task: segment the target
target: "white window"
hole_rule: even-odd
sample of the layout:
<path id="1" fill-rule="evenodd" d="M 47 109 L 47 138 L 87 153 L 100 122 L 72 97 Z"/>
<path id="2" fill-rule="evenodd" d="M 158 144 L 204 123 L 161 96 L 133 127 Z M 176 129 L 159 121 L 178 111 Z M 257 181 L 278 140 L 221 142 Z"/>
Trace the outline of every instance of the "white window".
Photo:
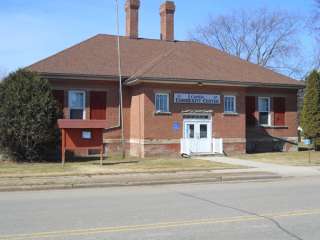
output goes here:
<path id="1" fill-rule="evenodd" d="M 77 91 L 71 90 L 73 91 L 69 91 L 68 98 L 69 105 L 70 119 L 85 119 L 85 91 Z"/>
<path id="2" fill-rule="evenodd" d="M 268 97 L 259 97 L 258 100 L 259 117 L 259 121 L 260 125 L 270 125 L 271 123 L 270 106 L 270 98 Z"/>
<path id="3" fill-rule="evenodd" d="M 234 96 L 224 96 L 224 112 L 227 113 L 236 113 L 236 97 Z"/>
<path id="4" fill-rule="evenodd" d="M 168 113 L 169 111 L 169 94 L 167 93 L 156 93 L 155 96 L 155 104 L 156 112 L 159 113 Z"/>

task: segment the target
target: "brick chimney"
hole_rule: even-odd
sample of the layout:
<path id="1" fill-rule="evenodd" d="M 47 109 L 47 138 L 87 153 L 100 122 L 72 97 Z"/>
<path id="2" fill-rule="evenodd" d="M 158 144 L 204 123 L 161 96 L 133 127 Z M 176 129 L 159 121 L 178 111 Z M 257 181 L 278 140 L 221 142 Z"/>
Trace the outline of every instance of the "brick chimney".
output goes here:
<path id="1" fill-rule="evenodd" d="M 125 8 L 126 14 L 126 36 L 130 38 L 138 38 L 138 32 L 139 14 L 140 0 L 126 0 Z"/>
<path id="2" fill-rule="evenodd" d="M 174 41 L 174 21 L 175 5 L 173 1 L 166 1 L 166 2 L 162 4 L 160 8 L 161 24 L 161 40 L 172 41 Z"/>

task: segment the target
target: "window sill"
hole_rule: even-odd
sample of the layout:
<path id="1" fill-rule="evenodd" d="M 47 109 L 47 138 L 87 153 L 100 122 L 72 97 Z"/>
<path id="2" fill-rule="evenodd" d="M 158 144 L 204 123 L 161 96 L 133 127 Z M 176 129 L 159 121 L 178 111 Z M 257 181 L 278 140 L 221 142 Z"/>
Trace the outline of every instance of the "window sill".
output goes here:
<path id="1" fill-rule="evenodd" d="M 240 114 L 236 112 L 224 112 L 223 114 L 227 116 L 237 116 Z"/>
<path id="2" fill-rule="evenodd" d="M 169 116 L 173 114 L 170 112 L 154 112 L 154 115 L 161 115 L 159 116 L 164 115 Z"/>
<path id="3" fill-rule="evenodd" d="M 281 126 L 267 125 L 261 125 L 259 126 L 263 128 L 274 129 L 288 129 L 288 126 L 283 125 L 285 126 Z"/>

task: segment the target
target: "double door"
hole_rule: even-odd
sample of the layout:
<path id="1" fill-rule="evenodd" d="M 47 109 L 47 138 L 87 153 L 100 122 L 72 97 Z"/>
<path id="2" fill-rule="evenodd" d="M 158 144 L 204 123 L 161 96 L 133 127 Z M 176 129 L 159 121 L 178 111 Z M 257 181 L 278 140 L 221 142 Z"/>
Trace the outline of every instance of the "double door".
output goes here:
<path id="1" fill-rule="evenodd" d="M 212 129 L 211 131 L 212 122 L 208 120 L 185 120 L 184 123 L 184 139 L 187 139 L 189 151 L 192 153 L 211 153 L 212 151 Z"/>

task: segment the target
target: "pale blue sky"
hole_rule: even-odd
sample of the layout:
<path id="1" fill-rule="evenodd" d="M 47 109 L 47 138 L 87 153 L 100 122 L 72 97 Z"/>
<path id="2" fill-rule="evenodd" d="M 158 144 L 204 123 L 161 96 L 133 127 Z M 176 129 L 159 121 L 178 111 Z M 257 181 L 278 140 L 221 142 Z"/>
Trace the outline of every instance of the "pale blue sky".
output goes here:
<path id="1" fill-rule="evenodd" d="M 4 71 L 8 72 L 20 67 L 26 66 L 32 63 L 99 33 L 115 34 L 115 0 L 0 0 L 0 72 Z M 298 14 L 302 17 L 309 16 L 314 6 L 313 0 L 175 0 L 177 9 L 176 14 L 176 22 L 175 29 L 176 39 L 182 40 L 187 39 L 189 31 L 198 25 L 206 22 L 210 14 L 214 16 L 238 9 L 247 9 L 252 10 L 264 7 L 275 9 L 281 9 L 289 11 L 293 14 Z M 140 19 L 140 36 L 147 38 L 159 38 L 160 32 L 160 27 L 159 6 L 165 0 L 141 0 Z M 124 4 L 125 0 L 119 0 L 120 6 L 120 26 L 121 34 L 124 34 Z M 308 35 L 301 35 L 304 44 L 308 44 Z"/>

